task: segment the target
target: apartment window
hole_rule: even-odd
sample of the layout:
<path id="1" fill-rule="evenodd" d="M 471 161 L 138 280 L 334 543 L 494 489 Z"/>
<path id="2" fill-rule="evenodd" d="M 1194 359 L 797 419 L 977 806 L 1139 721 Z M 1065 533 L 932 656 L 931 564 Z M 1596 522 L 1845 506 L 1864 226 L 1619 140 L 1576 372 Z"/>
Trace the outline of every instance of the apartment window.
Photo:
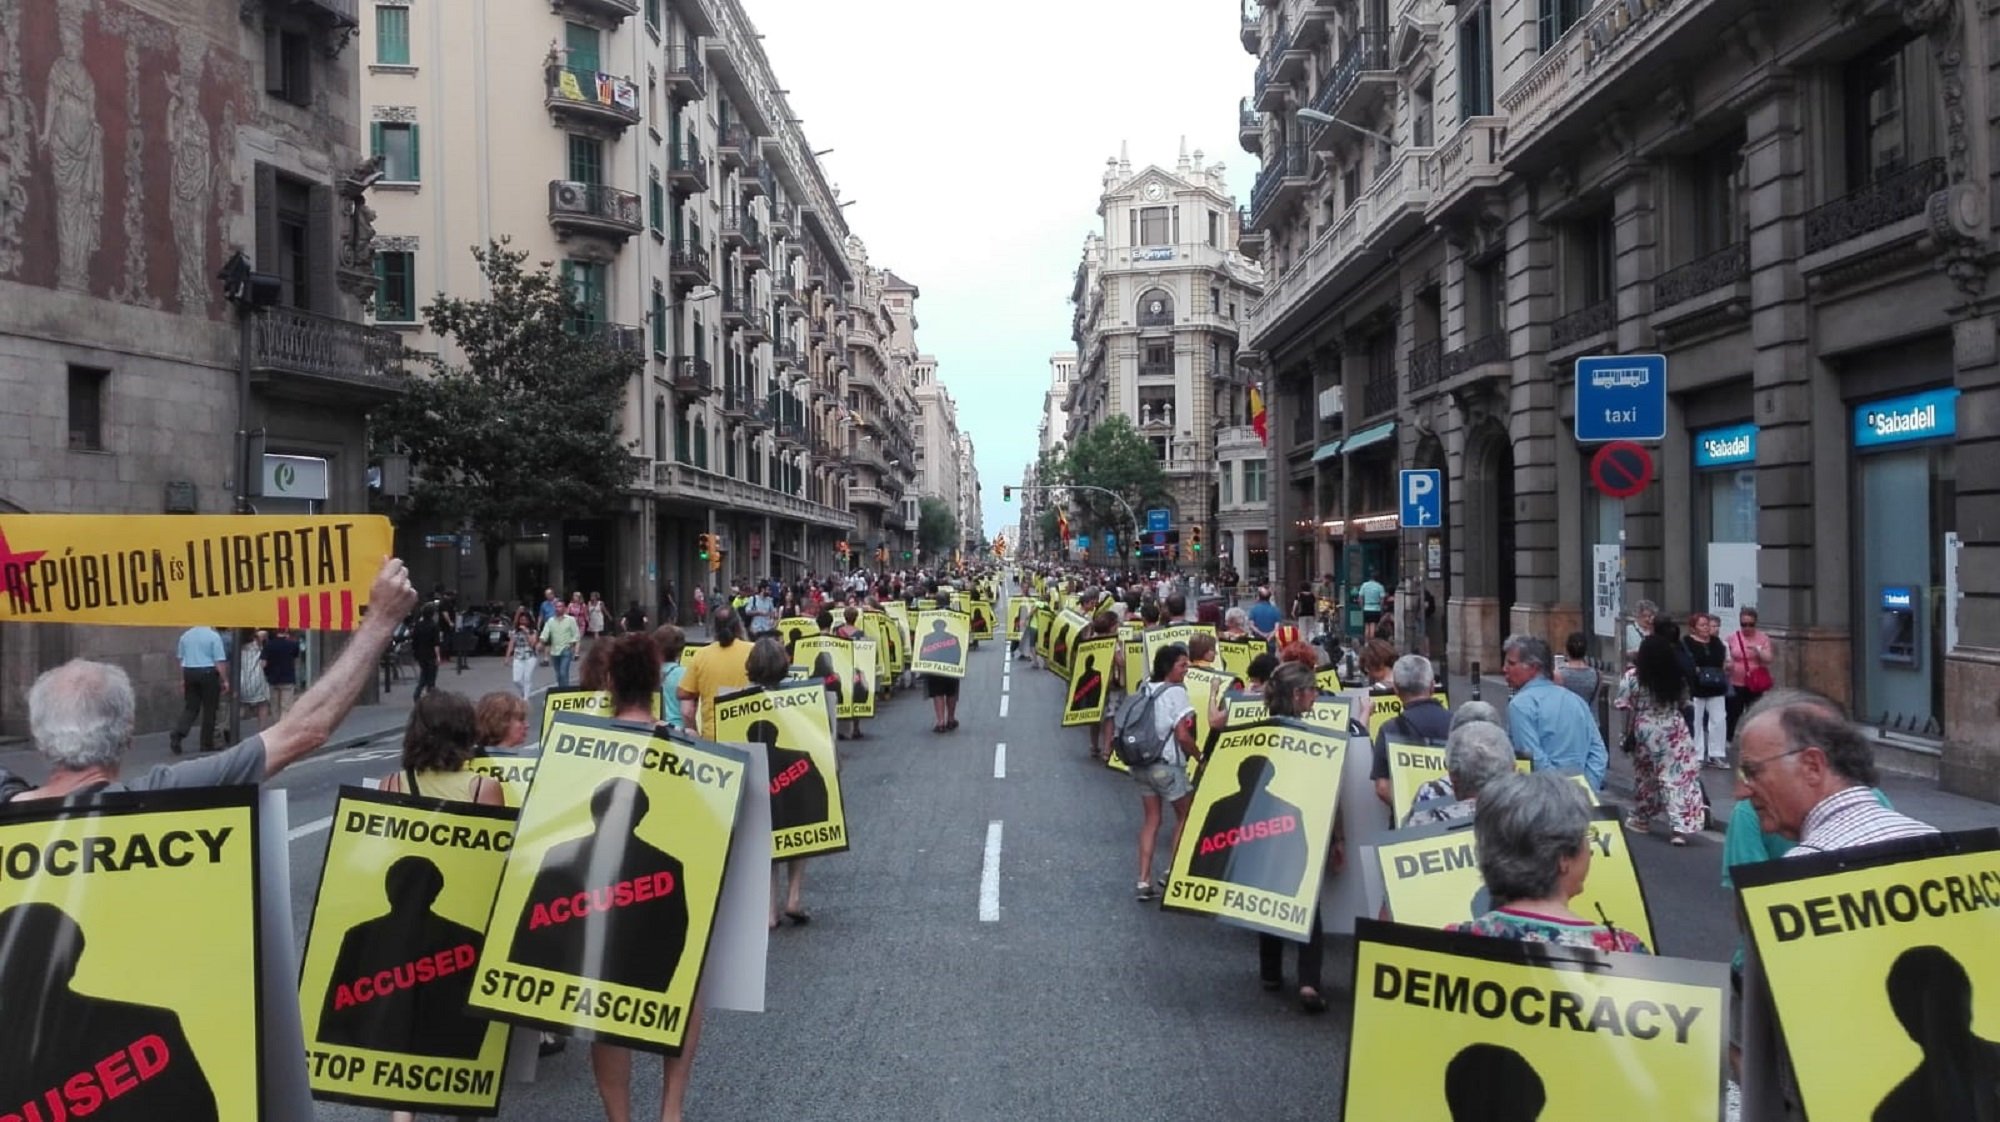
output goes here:
<path id="1" fill-rule="evenodd" d="M 1844 158 L 1847 190 L 1854 191 L 1941 153 L 1938 119 L 1930 107 L 1937 102 L 1936 75 L 1927 41 L 1918 36 L 1887 42 L 1848 62 L 1842 75 L 1846 147 Z"/>
<path id="2" fill-rule="evenodd" d="M 1245 460 L 1243 464 L 1243 502 L 1250 503 L 1266 501 L 1266 462 L 1259 460 Z"/>
<path id="3" fill-rule="evenodd" d="M 648 205 L 650 229 L 654 234 L 662 234 L 665 223 L 665 192 L 657 170 L 653 169 L 650 174 L 648 189 Z"/>
<path id="4" fill-rule="evenodd" d="M 665 356 L 668 352 L 668 330 L 669 320 L 667 303 L 663 292 L 655 288 L 651 295 L 650 327 L 652 347 L 656 355 Z"/>
<path id="5" fill-rule="evenodd" d="M 1493 53 L 1491 9 L 1487 0 L 1478 0 L 1468 15 L 1458 22 L 1458 77 L 1461 120 L 1475 116 L 1489 115 L 1492 111 L 1493 95 L 1492 61 Z"/>
<path id="6" fill-rule="evenodd" d="M 374 254 L 374 268 L 377 284 L 374 299 L 376 321 L 384 323 L 408 323 L 417 321 L 413 252 L 404 251 L 384 251 Z"/>
<path id="7" fill-rule="evenodd" d="M 1172 345 L 1168 343 L 1148 343 L 1143 349 L 1141 362 L 1143 372 L 1158 374 L 1168 374 L 1172 372 Z"/>
<path id="8" fill-rule="evenodd" d="M 103 450 L 103 400 L 109 373 L 107 369 L 85 366 L 69 365 L 67 382 L 68 414 L 68 447 L 74 450 Z"/>
<path id="9" fill-rule="evenodd" d="M 1233 464 L 1225 462 L 1221 464 L 1218 474 L 1218 505 L 1228 506 L 1234 502 L 1234 485 L 1235 468 Z"/>
<path id="10" fill-rule="evenodd" d="M 1208 230 L 1207 243 L 1211 248 L 1222 248 L 1223 229 L 1222 216 L 1217 212 L 1210 210 L 1207 214 L 1207 226 Z"/>
<path id="11" fill-rule="evenodd" d="M 597 186 L 603 182 L 603 144 L 601 140 L 577 134 L 568 134 L 568 178 L 573 181 Z"/>
<path id="12" fill-rule="evenodd" d="M 1210 314 L 1221 317 L 1223 303 L 1221 289 L 1212 287 L 1209 291 L 1210 303 Z"/>
<path id="13" fill-rule="evenodd" d="M 1562 285 L 1567 311 L 1577 311 L 1613 298 L 1615 245 L 1613 230 L 1613 209 L 1606 207 L 1596 215 L 1568 224 L 1563 232 Z"/>
<path id="14" fill-rule="evenodd" d="M 571 22 L 565 22 L 565 41 L 567 64 L 572 70 L 591 72 L 600 71 L 600 32 L 595 28 Z"/>
<path id="15" fill-rule="evenodd" d="M 649 28 L 657 32 L 661 25 L 661 9 L 660 0 L 645 0 L 645 22 Z"/>
<path id="16" fill-rule="evenodd" d="M 1566 31 L 1580 20 L 1590 6 L 1590 0 L 1540 0 L 1540 9 L 1537 21 L 1539 40 L 1539 49 L 1544 52 L 1550 50 Z"/>
<path id="17" fill-rule="evenodd" d="M 280 279 L 280 303 L 295 308 L 312 308 L 314 295 L 312 287 L 311 189 L 305 182 L 280 176 L 275 182 L 275 225 L 278 275 Z"/>
<path id="18" fill-rule="evenodd" d="M 1718 252 L 1743 239 L 1746 223 L 1744 202 L 1747 192 L 1741 149 L 1743 138 L 1738 133 L 1691 158 L 1685 167 L 1688 196 L 1684 216 L 1687 234 L 1684 259 L 1694 259 Z"/>
<path id="19" fill-rule="evenodd" d="M 375 8 L 376 46 L 377 63 L 381 65 L 408 65 L 410 61 L 409 38 L 409 10 L 405 5 L 377 4 Z"/>
<path id="20" fill-rule="evenodd" d="M 668 441 L 669 425 L 669 409 L 667 400 L 663 395 L 655 399 L 654 420 L 654 436 L 653 459 L 657 461 L 666 461 L 669 457 Z"/>
<path id="21" fill-rule="evenodd" d="M 692 426 L 689 416 L 684 412 L 678 416 L 676 423 L 676 459 L 683 464 L 692 463 Z"/>
<path id="22" fill-rule="evenodd" d="M 287 27 L 273 19 L 267 24 L 265 36 L 265 86 L 267 93 L 298 106 L 310 106 L 313 98 L 312 77 L 314 54 L 311 37 L 306 31 Z"/>
<path id="23" fill-rule="evenodd" d="M 1504 259 L 1498 257 L 1470 267 L 1467 273 L 1467 285 L 1468 339 L 1474 340 L 1504 333 L 1506 326 L 1506 301 Z"/>
<path id="24" fill-rule="evenodd" d="M 1427 81 L 1413 91 L 1411 99 L 1411 114 L 1412 146 L 1420 148 L 1433 147 L 1435 134 L 1434 111 L 1434 93 L 1432 84 Z"/>
<path id="25" fill-rule="evenodd" d="M 1360 161 L 1357 159 L 1342 169 L 1340 176 L 1340 204 L 1343 210 L 1353 206 L 1360 198 Z"/>
<path id="26" fill-rule="evenodd" d="M 1146 246 L 1171 245 L 1172 229 L 1172 207 L 1146 207 L 1140 209 L 1137 216 L 1138 237 L 1135 244 Z"/>
<path id="27" fill-rule="evenodd" d="M 708 453 L 709 437 L 707 424 L 704 420 L 696 423 L 694 430 L 694 466 L 705 469 L 709 466 Z"/>
<path id="28" fill-rule="evenodd" d="M 1147 438 L 1157 460 L 1164 462 L 1168 459 L 1168 442 L 1166 437 L 1160 436 Z"/>
<path id="29" fill-rule="evenodd" d="M 726 438 L 723 442 L 724 458 L 724 474 L 732 478 L 737 476 L 737 445 L 735 440 Z"/>
<path id="30" fill-rule="evenodd" d="M 707 351 L 706 336 L 703 318 L 699 311 L 692 313 L 693 337 L 693 350 L 695 358 L 705 358 Z"/>
<path id="31" fill-rule="evenodd" d="M 420 154 L 418 126 L 412 123 L 379 121 L 370 123 L 371 154 L 383 158 L 382 171 L 384 182 L 415 183 L 420 181 Z"/>
<path id="32" fill-rule="evenodd" d="M 576 306 L 572 316 L 572 329 L 581 331 L 607 321 L 607 291 L 608 271 L 605 263 L 568 259 L 562 263 L 562 276 Z"/>

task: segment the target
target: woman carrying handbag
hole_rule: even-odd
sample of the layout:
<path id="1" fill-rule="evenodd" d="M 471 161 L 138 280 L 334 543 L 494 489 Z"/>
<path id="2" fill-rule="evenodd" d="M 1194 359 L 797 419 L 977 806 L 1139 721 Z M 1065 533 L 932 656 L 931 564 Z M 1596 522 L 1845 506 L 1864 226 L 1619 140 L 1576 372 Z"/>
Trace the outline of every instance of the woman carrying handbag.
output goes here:
<path id="1" fill-rule="evenodd" d="M 1771 638 L 1760 629 L 1757 609 L 1744 606 L 1739 613 L 1739 630 L 1727 641 L 1728 673 L 1731 688 L 1726 702 L 1726 734 L 1733 740 L 1738 722 L 1743 713 L 1775 685 L 1772 672 L 1773 646 Z"/>

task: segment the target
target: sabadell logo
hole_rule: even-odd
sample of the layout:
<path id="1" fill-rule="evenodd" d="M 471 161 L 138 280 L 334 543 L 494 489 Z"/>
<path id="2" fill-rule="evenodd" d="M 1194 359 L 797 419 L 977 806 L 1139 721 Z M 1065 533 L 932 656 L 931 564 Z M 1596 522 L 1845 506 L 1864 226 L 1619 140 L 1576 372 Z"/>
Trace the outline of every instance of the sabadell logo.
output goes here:
<path id="1" fill-rule="evenodd" d="M 1927 404 L 1904 411 L 1870 411 L 1864 415 L 1864 423 L 1878 436 L 1889 436 L 1934 430 L 1938 427 L 1937 405 Z"/>
<path id="2" fill-rule="evenodd" d="M 1712 459 L 1721 459 L 1751 455 L 1750 437 L 1746 433 L 1732 438 L 1710 438 L 1704 441 L 1705 452 Z"/>

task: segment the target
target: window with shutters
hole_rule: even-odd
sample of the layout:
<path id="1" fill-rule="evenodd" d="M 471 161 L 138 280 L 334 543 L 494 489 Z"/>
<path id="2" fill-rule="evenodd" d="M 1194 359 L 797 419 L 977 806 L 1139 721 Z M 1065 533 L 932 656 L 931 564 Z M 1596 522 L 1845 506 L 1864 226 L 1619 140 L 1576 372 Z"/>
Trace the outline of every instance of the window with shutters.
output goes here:
<path id="1" fill-rule="evenodd" d="M 382 157 L 383 183 L 416 183 L 420 181 L 418 126 L 414 123 L 377 121 L 370 124 L 371 155 Z"/>
<path id="2" fill-rule="evenodd" d="M 310 107 L 313 100 L 313 85 L 312 76 L 315 54 L 310 33 L 305 28 L 288 26 L 275 17 L 267 16 L 265 36 L 265 89 L 274 97 L 302 107 Z"/>
<path id="3" fill-rule="evenodd" d="M 563 261 L 563 276 L 576 306 L 572 314 L 572 329 L 580 331 L 607 322 L 607 267 L 604 263 L 572 259 Z"/>
<path id="4" fill-rule="evenodd" d="M 374 254 L 374 266 L 377 283 L 374 299 L 376 321 L 380 323 L 411 323 L 417 320 L 413 253 L 406 251 L 385 251 Z"/>
<path id="5" fill-rule="evenodd" d="M 68 370 L 68 447 L 73 450 L 100 451 L 104 449 L 103 428 L 103 403 L 110 370 L 89 366 L 69 365 Z"/>
<path id="6" fill-rule="evenodd" d="M 292 307 L 312 309 L 314 296 L 311 187 L 300 180 L 282 176 L 275 181 L 276 272 L 280 281 L 279 303 Z"/>
<path id="7" fill-rule="evenodd" d="M 409 26 L 409 9 L 401 4 L 384 4 L 375 5 L 376 64 L 388 66 L 407 66 L 410 62 Z"/>
<path id="8" fill-rule="evenodd" d="M 665 216 L 665 191 L 657 169 L 653 169 L 650 174 L 648 186 L 648 204 L 650 231 L 656 235 L 664 236 Z"/>
<path id="9" fill-rule="evenodd" d="M 1475 0 L 1470 11 L 1458 22 L 1458 76 L 1460 119 L 1491 114 L 1493 102 L 1493 53 L 1492 14 L 1488 0 Z"/>
<path id="10" fill-rule="evenodd" d="M 595 28 L 571 22 L 565 22 L 565 41 L 567 65 L 573 70 L 594 73 L 600 71 L 600 32 Z"/>
<path id="11" fill-rule="evenodd" d="M 652 293 L 651 300 L 650 328 L 653 351 L 658 355 L 664 357 L 668 352 L 668 332 L 669 320 L 667 304 L 664 294 L 656 287 Z"/>
<path id="12" fill-rule="evenodd" d="M 664 461 L 670 458 L 669 441 L 669 409 L 666 397 L 660 396 L 655 398 L 654 419 L 654 437 L 653 458 L 657 461 Z"/>
<path id="13" fill-rule="evenodd" d="M 568 135 L 568 178 L 573 181 L 591 185 L 600 185 L 603 181 L 603 142 L 596 138 L 573 133 Z"/>

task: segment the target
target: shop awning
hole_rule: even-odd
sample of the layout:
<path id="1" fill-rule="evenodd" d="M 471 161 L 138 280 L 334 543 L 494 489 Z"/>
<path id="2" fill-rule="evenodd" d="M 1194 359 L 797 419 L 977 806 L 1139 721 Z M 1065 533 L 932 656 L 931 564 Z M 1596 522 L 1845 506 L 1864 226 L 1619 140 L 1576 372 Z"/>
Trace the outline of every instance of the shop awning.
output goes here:
<path id="1" fill-rule="evenodd" d="M 1340 453 L 1343 441 L 1335 440 L 1318 446 L 1312 457 L 1312 462 L 1316 464 L 1331 458 Z"/>
<path id="2" fill-rule="evenodd" d="M 1350 435 L 1338 449 L 1343 454 L 1348 454 L 1387 440 L 1394 436 L 1395 422 L 1390 420 Z"/>

